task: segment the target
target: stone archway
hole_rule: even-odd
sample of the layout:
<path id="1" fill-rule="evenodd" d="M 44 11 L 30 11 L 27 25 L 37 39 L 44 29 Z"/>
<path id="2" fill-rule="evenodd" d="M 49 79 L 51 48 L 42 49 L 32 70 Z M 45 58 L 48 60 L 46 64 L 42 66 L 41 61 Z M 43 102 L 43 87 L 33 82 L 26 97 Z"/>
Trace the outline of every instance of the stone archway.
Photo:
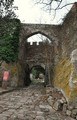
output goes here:
<path id="1" fill-rule="evenodd" d="M 57 38 L 57 34 L 60 34 L 55 31 L 59 28 L 51 25 L 43 25 L 33 24 L 35 25 L 31 24 L 22 24 L 22 28 L 20 34 L 19 49 L 19 57 L 18 55 L 19 59 L 19 64 L 21 69 L 19 73 L 19 83 L 18 81 L 19 85 L 19 86 L 23 86 L 24 82 L 23 83 L 25 72 L 25 68 L 27 63 L 28 65 L 27 61 L 30 61 L 26 58 L 29 57 L 26 55 L 30 54 L 27 52 L 30 51 L 26 48 L 28 48 L 27 39 L 32 36 L 39 33 L 47 37 L 52 41 L 52 44 L 50 48 L 51 49 L 53 50 L 51 50 L 53 55 L 52 54 L 53 58 L 52 57 L 51 62 L 50 64 L 52 65 L 49 65 L 49 72 L 51 72 L 51 70 L 51 66 L 52 68 L 54 67 L 55 55 L 54 51 L 55 51 L 54 49 L 56 48 L 57 50 L 58 46 L 59 48 L 62 46 L 59 46 L 59 38 L 58 39 L 59 35 Z M 43 62 L 44 64 L 44 61 L 39 62 L 41 63 Z M 51 73 L 50 74 L 49 76 L 51 77 Z"/>
<path id="2" fill-rule="evenodd" d="M 54 47 L 54 44 L 57 45 L 57 47 L 61 47 L 60 42 L 61 42 L 59 36 L 60 38 L 60 34 L 61 30 L 60 32 L 60 26 L 51 25 L 37 24 L 22 24 L 21 27 L 20 35 L 19 40 L 19 60 L 20 60 L 24 58 L 24 54 L 23 51 L 25 48 L 25 43 L 26 43 L 28 38 L 34 35 L 39 33 L 45 36 L 50 39 L 51 42 L 52 40 L 53 44 Z"/>

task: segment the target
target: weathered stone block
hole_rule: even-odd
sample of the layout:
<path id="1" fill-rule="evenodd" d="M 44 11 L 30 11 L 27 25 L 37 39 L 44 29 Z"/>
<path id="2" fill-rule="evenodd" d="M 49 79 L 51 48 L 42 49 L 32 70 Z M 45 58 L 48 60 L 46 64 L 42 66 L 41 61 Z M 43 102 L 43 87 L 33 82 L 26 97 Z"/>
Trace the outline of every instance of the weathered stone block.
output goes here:
<path id="1" fill-rule="evenodd" d="M 49 96 L 49 98 L 47 100 L 49 104 L 49 105 L 53 106 L 54 102 L 54 100 L 52 96 Z"/>
<path id="2" fill-rule="evenodd" d="M 67 109 L 67 104 L 64 104 L 63 107 L 63 112 L 66 113 Z"/>
<path id="3" fill-rule="evenodd" d="M 56 110 L 62 110 L 63 108 L 63 104 L 58 100 L 54 103 L 53 108 Z"/>
<path id="4" fill-rule="evenodd" d="M 77 114 L 77 109 L 73 109 L 71 115 L 74 119 L 75 118 Z"/>
<path id="5" fill-rule="evenodd" d="M 68 116 L 71 116 L 71 111 L 69 110 L 67 110 L 66 113 Z"/>

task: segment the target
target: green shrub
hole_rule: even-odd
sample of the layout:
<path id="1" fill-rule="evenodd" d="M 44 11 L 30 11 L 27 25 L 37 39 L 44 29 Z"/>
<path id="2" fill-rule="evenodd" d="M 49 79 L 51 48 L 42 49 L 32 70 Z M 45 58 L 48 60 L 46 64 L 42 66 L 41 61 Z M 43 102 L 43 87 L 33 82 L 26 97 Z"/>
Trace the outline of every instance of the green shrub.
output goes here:
<path id="1" fill-rule="evenodd" d="M 3 60 L 7 62 L 13 62 L 17 61 L 18 56 L 18 52 L 19 38 L 20 25 L 20 21 L 17 19 L 1 19 L 0 24 L 0 60 Z"/>

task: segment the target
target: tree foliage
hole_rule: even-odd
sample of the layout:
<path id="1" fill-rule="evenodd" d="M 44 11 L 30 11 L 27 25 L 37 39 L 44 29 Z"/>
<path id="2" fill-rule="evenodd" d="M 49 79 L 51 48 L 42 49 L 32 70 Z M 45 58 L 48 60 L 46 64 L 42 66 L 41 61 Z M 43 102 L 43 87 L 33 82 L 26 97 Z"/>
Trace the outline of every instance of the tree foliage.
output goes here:
<path id="1" fill-rule="evenodd" d="M 20 25 L 20 21 L 17 19 L 5 19 L 7 18 L 3 19 L 0 21 L 0 60 L 2 60 L 8 62 L 13 62 L 17 60 L 18 54 L 18 50 L 19 36 Z"/>
<path id="2" fill-rule="evenodd" d="M 14 18 L 15 16 L 14 10 L 18 7 L 13 6 L 13 4 L 14 0 L 0 0 L 0 18 L 6 17 L 10 18 Z"/>
<path id="3" fill-rule="evenodd" d="M 17 60 L 18 50 L 18 45 L 19 35 L 20 21 L 17 19 L 15 19 L 16 15 L 15 15 L 14 11 L 17 7 L 16 8 L 13 4 L 14 0 L 0 0 L 0 60 L 3 60 L 7 62 L 13 62 Z"/>

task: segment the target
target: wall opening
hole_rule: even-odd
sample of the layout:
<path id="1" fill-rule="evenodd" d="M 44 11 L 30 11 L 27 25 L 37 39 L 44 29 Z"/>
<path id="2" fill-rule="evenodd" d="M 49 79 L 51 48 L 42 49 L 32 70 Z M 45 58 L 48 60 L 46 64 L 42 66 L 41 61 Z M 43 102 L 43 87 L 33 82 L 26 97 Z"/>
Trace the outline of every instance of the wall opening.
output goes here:
<path id="1" fill-rule="evenodd" d="M 19 58 L 20 56 L 21 73 L 20 78 L 21 76 L 20 82 L 19 80 L 19 85 L 23 84 L 25 86 L 31 85 L 30 84 L 32 80 L 29 78 L 31 77 L 30 73 L 30 69 L 31 67 L 36 65 L 43 64 L 46 66 L 47 66 L 48 75 L 45 77 L 48 77 L 48 80 L 51 81 L 50 79 L 52 78 L 51 75 L 51 67 L 53 70 L 53 66 L 52 62 L 54 58 L 54 51 L 53 40 L 51 39 L 48 38 L 50 37 L 46 37 L 48 36 L 43 34 L 39 32 L 37 33 L 35 33 L 24 39 L 24 42 L 22 42 L 21 47 L 22 48 L 20 52 L 21 57 L 20 55 Z M 40 79 L 43 83 L 45 81 L 43 80 L 42 81 L 38 75 L 38 82 L 40 82 Z M 43 75 L 45 74 L 39 76 L 43 76 L 43 79 L 44 79 L 45 76 Z M 35 82 L 37 82 L 36 80 Z"/>
<path id="2" fill-rule="evenodd" d="M 24 69 L 24 84 L 23 82 L 24 86 L 29 86 L 31 84 L 30 75 L 30 69 L 28 64 L 27 63 Z"/>
<path id="3" fill-rule="evenodd" d="M 30 79 L 32 82 L 32 84 L 44 84 L 45 80 L 44 81 L 45 77 L 45 69 L 39 65 L 36 65 L 32 67 L 30 71 Z"/>
<path id="4" fill-rule="evenodd" d="M 27 42 L 30 42 L 30 45 L 33 45 L 33 42 L 36 42 L 36 45 L 39 45 L 40 42 L 47 42 L 51 43 L 52 42 L 49 38 L 44 35 L 37 33 L 39 34 L 36 34 L 32 36 L 27 39 Z"/>

